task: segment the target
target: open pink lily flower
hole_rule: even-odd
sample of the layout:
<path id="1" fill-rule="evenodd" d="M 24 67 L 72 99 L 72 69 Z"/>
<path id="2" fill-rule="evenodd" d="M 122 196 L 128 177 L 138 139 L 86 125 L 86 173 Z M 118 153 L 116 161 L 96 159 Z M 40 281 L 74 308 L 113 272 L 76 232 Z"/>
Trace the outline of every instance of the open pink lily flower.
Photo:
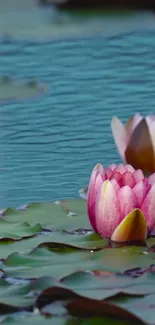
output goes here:
<path id="1" fill-rule="evenodd" d="M 144 171 L 142 172 L 151 173 L 155 171 L 155 116 L 148 116 L 145 118 L 138 113 L 131 117 L 128 121 L 125 127 L 120 120 L 116 117 L 113 118 L 111 123 L 112 131 L 115 141 L 117 147 L 120 154 L 125 162 L 130 164 L 136 169 L 140 168 Z"/>
<path id="2" fill-rule="evenodd" d="M 101 164 L 97 164 L 91 174 L 87 195 L 87 210 L 90 222 L 95 232 L 99 233 L 103 237 L 107 237 L 116 242 L 124 242 L 133 240 L 136 241 L 145 240 L 147 236 L 151 233 L 155 225 L 155 173 L 151 175 L 148 179 L 144 177 L 143 173 L 140 169 L 136 170 L 130 165 L 117 165 L 113 164 L 104 169 Z"/>

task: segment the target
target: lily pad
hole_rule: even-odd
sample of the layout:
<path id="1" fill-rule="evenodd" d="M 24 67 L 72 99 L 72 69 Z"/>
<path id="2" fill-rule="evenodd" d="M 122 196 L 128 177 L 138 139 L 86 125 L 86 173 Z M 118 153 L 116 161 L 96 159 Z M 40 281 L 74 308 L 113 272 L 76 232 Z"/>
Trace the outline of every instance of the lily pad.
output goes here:
<path id="1" fill-rule="evenodd" d="M 92 230 L 86 213 L 86 209 L 85 202 L 81 199 L 76 200 L 72 200 L 53 203 L 54 202 L 48 203 L 33 203 L 29 205 L 24 209 L 22 210 L 10 209 L 6 209 L 3 213 L 3 218 L 11 222 L 18 222 L 23 220 L 33 226 L 36 222 L 36 220 L 40 223 L 43 228 L 54 230 L 66 230 L 70 231 L 79 229 L 79 228 Z"/>
<path id="2" fill-rule="evenodd" d="M 120 301 L 116 299 L 112 299 L 111 301 L 119 306 L 124 307 L 130 312 L 135 314 L 143 320 L 144 324 L 154 324 L 154 316 L 152 310 L 153 310 L 155 306 L 154 304 L 155 296 L 154 294 L 152 295 L 147 295 L 147 296 L 136 299 L 137 298 L 132 298 L 130 301 L 126 302 Z"/>
<path id="3" fill-rule="evenodd" d="M 59 278 L 72 272 L 76 270 L 82 269 L 86 269 L 90 263 L 91 268 L 91 260 L 88 264 L 89 252 L 82 251 L 82 250 L 75 253 L 75 250 L 69 249 L 64 253 L 58 252 L 52 252 L 44 248 L 38 248 L 27 255 L 15 253 L 12 254 L 5 260 L 3 269 L 6 271 L 9 277 L 36 278 L 42 276 L 54 276 Z"/>
<path id="4" fill-rule="evenodd" d="M 9 305 L 10 307 L 10 312 L 12 312 L 12 308 L 23 308 L 27 309 L 28 305 L 30 310 L 34 307 L 30 307 L 35 303 L 36 299 L 36 296 L 40 294 L 42 290 L 45 290 L 50 284 L 53 285 L 60 285 L 54 279 L 50 278 L 40 278 L 36 281 L 32 280 L 26 281 L 28 283 L 20 283 L 20 284 L 16 281 L 10 283 L 5 279 L 0 279 L 0 303 L 1 307 L 0 309 L 0 313 L 3 313 L 1 309 L 3 308 L 3 305 L 8 305 L 8 314 L 9 312 Z"/>
<path id="5" fill-rule="evenodd" d="M 21 82 L 13 80 L 10 78 L 6 76 L 0 78 L 0 101 L 4 101 L 3 102 L 7 101 L 11 101 L 24 99 L 28 99 L 34 97 L 39 96 L 44 93 L 46 89 L 45 85 L 41 85 L 41 84 L 32 80 L 33 81 L 25 82 Z"/>
<path id="6" fill-rule="evenodd" d="M 0 298 L 0 313 L 7 314 L 18 312 L 20 314 L 8 317 L 1 315 L 2 323 L 18 324 L 26 313 L 23 324 L 33 323 L 37 320 L 43 324 L 50 318 L 53 324 L 72 325 L 85 325 L 108 324 L 116 324 L 113 319 L 119 318 L 118 324 L 125 324 L 129 323 L 137 324 L 147 324 L 152 325 L 153 313 L 146 323 L 146 317 L 137 305 L 146 296 L 150 297 L 155 295 L 154 281 L 155 277 L 154 264 L 155 252 L 153 248 L 154 242 L 152 238 L 148 239 L 146 245 L 140 246 L 125 246 L 113 248 L 107 239 L 103 239 L 98 235 L 94 233 L 89 223 L 86 211 L 86 202 L 81 199 L 75 199 L 46 203 L 33 203 L 19 209 L 9 209 L 1 211 L 0 228 L 0 255 L 1 261 Z M 151 313 L 150 305 L 146 302 L 147 314 Z M 41 309 L 41 315 L 38 314 Z M 97 323 L 92 320 L 95 319 Z"/>
<path id="7" fill-rule="evenodd" d="M 20 240 L 23 238 L 30 237 L 40 232 L 41 231 L 41 227 L 39 223 L 35 224 L 36 225 L 30 226 L 27 222 L 17 223 L 13 223 L 6 221 L 5 220 L 1 218 L 0 221 L 0 241 L 3 240 L 7 239 L 16 240 Z"/>
<path id="8" fill-rule="evenodd" d="M 128 269 L 138 266 L 143 267 L 148 267 L 151 265 L 154 258 L 154 254 L 150 253 L 146 255 L 143 248 L 139 247 L 131 248 L 133 247 L 128 247 L 120 249 L 105 249 L 98 252 L 89 251 L 81 250 L 80 251 L 75 248 L 69 247 L 64 245 L 64 248 L 56 245 L 49 249 L 43 248 L 37 248 L 28 254 L 24 254 L 14 253 L 8 256 L 8 257 L 4 262 L 4 269 L 9 276 L 27 277 L 52 276 L 60 278 L 70 273 L 80 270 L 101 270 L 115 272 L 123 272 Z"/>
<path id="9" fill-rule="evenodd" d="M 40 295 L 36 301 L 36 306 L 40 309 L 41 309 L 45 306 L 51 303 L 53 304 L 54 301 L 63 301 L 65 302 L 64 306 L 72 316 L 83 317 L 87 317 L 92 316 L 90 317 L 99 316 L 112 316 L 121 319 L 128 319 L 128 320 L 136 322 L 141 321 L 141 318 L 139 317 L 135 314 L 120 306 L 115 305 L 107 301 L 103 301 L 92 299 L 83 298 L 78 295 L 72 291 L 68 289 L 64 288 L 60 288 L 52 287 L 43 291 Z"/>
<path id="10" fill-rule="evenodd" d="M 125 15 L 121 13 L 112 14 L 105 12 L 93 12 L 93 15 L 87 14 L 81 15 L 74 13 L 73 15 L 66 12 L 61 12 L 54 6 L 48 7 L 37 5 L 35 0 L 27 1 L 25 5 L 22 0 L 14 1 L 10 6 L 10 1 L 6 0 L 4 4 L 0 4 L 0 24 L 1 36 L 7 36 L 8 39 L 12 38 L 35 40 L 43 40 L 82 37 L 90 37 L 94 35 L 102 34 L 104 36 L 109 36 L 118 35 L 127 32 L 131 32 L 137 29 L 144 28 L 144 25 L 153 21 L 153 16 L 146 13 L 139 15 L 135 12 L 127 10 Z M 119 23 L 121 18 L 121 24 Z M 17 12 L 18 14 L 18 20 L 17 17 Z"/>
<path id="11" fill-rule="evenodd" d="M 49 317 L 48 313 L 47 312 L 47 316 L 36 314 L 35 313 L 31 314 L 26 314 L 24 313 L 17 316 L 18 315 L 12 315 L 6 318 L 2 317 L 5 319 L 2 322 L 2 324 L 7 325 L 37 325 L 35 324 L 40 325 L 44 324 L 47 325 L 81 325 L 83 324 L 82 320 L 80 320 L 66 316 L 61 317 L 55 316 Z M 91 325 L 95 325 L 95 322 L 94 324 Z"/>
<path id="12" fill-rule="evenodd" d="M 61 248 L 60 247 L 66 249 L 65 248 L 65 244 L 69 245 L 71 247 L 76 248 L 80 248 L 86 250 L 97 250 L 108 246 L 108 240 L 105 240 L 101 239 L 99 235 L 95 234 L 86 235 L 78 234 L 74 235 L 69 233 L 63 232 L 58 232 L 54 233 L 48 233 L 44 235 L 39 235 L 31 238 L 23 239 L 20 243 L 7 241 L 3 240 L 4 241 L 0 241 L 0 256 L 1 258 L 5 258 L 12 253 L 15 252 L 29 253 L 34 249 L 39 246 L 46 247 L 53 247 L 53 249 Z"/>
<path id="13" fill-rule="evenodd" d="M 22 285 L 9 284 L 5 279 L 0 279 L 0 289 L 1 287 L 0 294 L 0 303 L 2 304 L 9 304 L 13 306 L 21 306 L 19 307 L 26 306 L 31 305 L 31 304 L 34 300 L 35 299 L 30 297 L 32 296 L 28 296 L 28 294 L 30 290 L 30 286 L 26 284 Z"/>
<path id="14" fill-rule="evenodd" d="M 69 316 L 62 316 L 64 317 L 54 316 L 50 317 L 50 314 L 52 310 L 51 305 L 47 308 L 46 307 L 47 312 L 46 313 L 42 313 L 42 315 L 33 313 L 34 314 L 20 314 L 18 315 L 2 316 L 2 320 L 1 323 L 5 325 L 37 325 L 35 324 L 42 325 L 42 324 L 49 325 L 106 325 L 107 323 L 110 325 L 128 325 L 132 324 L 128 322 L 128 321 L 115 320 L 104 317 L 98 318 L 99 317 L 90 318 L 86 318 L 82 319 L 78 318 L 72 318 Z"/>

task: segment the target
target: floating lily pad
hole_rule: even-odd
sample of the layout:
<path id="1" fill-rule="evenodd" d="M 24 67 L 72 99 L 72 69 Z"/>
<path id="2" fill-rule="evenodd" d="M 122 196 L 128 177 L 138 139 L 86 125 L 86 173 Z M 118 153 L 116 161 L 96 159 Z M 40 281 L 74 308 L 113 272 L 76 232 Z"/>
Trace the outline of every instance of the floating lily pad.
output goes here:
<path id="1" fill-rule="evenodd" d="M 137 298 L 139 299 L 134 298 L 130 300 L 126 303 L 125 301 L 120 301 L 120 299 L 119 298 L 111 299 L 112 302 L 117 304 L 119 306 L 127 308 L 130 312 L 135 314 L 139 317 L 140 317 L 143 322 L 143 324 L 154 324 L 154 316 L 152 312 L 152 309 L 154 309 L 154 303 L 155 295 L 153 294 L 148 296 Z"/>
<path id="2" fill-rule="evenodd" d="M 34 300 L 35 299 L 30 296 L 28 296 L 28 294 L 30 291 L 30 285 L 28 284 L 20 285 L 10 284 L 4 279 L 0 279 L 0 289 L 1 287 L 0 294 L 0 303 L 7 304 L 9 304 L 13 306 L 21 306 L 19 307 L 30 305 Z"/>
<path id="3" fill-rule="evenodd" d="M 77 294 L 75 292 L 65 288 L 56 287 L 52 287 L 43 291 L 38 298 L 36 302 L 37 307 L 42 310 L 43 307 L 47 305 L 56 301 L 63 301 L 65 302 L 64 306 L 68 311 L 71 315 L 79 317 L 86 317 L 92 316 L 90 317 L 101 316 L 111 316 L 124 319 L 127 319 L 131 321 L 140 321 L 141 319 L 136 314 L 131 312 L 131 313 L 126 309 L 123 307 L 112 304 L 110 302 L 106 301 L 91 299 L 83 298 Z M 53 307 L 51 314 L 52 316 L 53 311 Z"/>
<path id="4" fill-rule="evenodd" d="M 125 249 L 106 249 L 96 252 L 81 250 L 67 246 L 63 248 L 59 246 L 55 245 L 49 249 L 47 249 L 44 247 L 37 248 L 28 254 L 12 253 L 4 262 L 4 271 L 7 272 L 8 276 L 15 277 L 28 277 L 30 278 L 42 276 L 52 276 L 60 278 L 73 272 L 83 270 L 95 270 L 117 272 L 123 272 L 128 269 L 139 266 L 143 268 L 148 267 L 153 263 L 154 258 L 154 254 L 150 253 L 146 255 L 143 248 L 136 248 L 128 247 L 124 250 Z"/>
<path id="5" fill-rule="evenodd" d="M 154 285 L 155 277 L 154 265 L 155 251 L 152 247 L 155 245 L 153 238 L 148 239 L 145 246 L 124 246 L 116 248 L 109 247 L 109 241 L 94 233 L 89 223 L 86 211 L 86 202 L 81 199 L 75 199 L 46 203 L 35 203 L 16 209 L 9 209 L 1 211 L 0 228 L 0 249 L 1 267 L 0 292 L 0 313 L 6 314 L 20 312 L 19 316 L 11 316 L 7 318 L 1 315 L 2 323 L 15 324 L 22 320 L 22 313 L 27 315 L 24 319 L 24 324 L 33 323 L 37 320 L 42 324 L 46 323 L 46 317 L 52 317 L 53 324 L 72 325 L 86 325 L 107 324 L 107 316 L 110 317 L 109 324 L 114 324 L 115 317 L 123 318 L 122 324 L 133 321 L 133 324 L 146 323 L 146 317 L 139 307 L 138 302 L 145 304 L 144 296 L 149 297 L 155 295 L 155 289 Z M 151 307 L 146 300 L 147 316 L 151 311 Z M 147 324 L 153 325 L 153 311 Z M 40 309 L 43 315 L 38 315 Z M 98 322 L 93 324 L 93 318 Z"/>
<path id="6" fill-rule="evenodd" d="M 104 317 L 98 318 L 98 317 L 79 319 L 81 318 L 72 318 L 69 316 L 54 316 L 50 317 L 50 314 L 52 310 L 51 305 L 45 309 L 46 314 L 42 313 L 42 315 L 37 313 L 29 314 L 22 314 L 6 316 L 2 316 L 2 324 L 7 325 L 36 325 L 43 325 L 41 324 L 50 325 L 107 325 L 105 324 L 114 325 L 128 325 L 132 324 L 127 321 L 123 320 L 122 322 L 119 318 L 119 320 L 115 320 Z"/>
<path id="7" fill-rule="evenodd" d="M 31 280 L 27 281 L 27 283 L 19 283 L 15 281 L 13 283 L 9 283 L 6 279 L 0 279 L 0 289 L 1 287 L 0 294 L 0 303 L 2 308 L 2 304 L 4 304 L 16 307 L 21 307 L 19 308 L 30 306 L 35 303 L 36 299 L 36 295 L 37 297 L 41 292 L 41 291 L 46 289 L 50 285 L 60 285 L 55 280 L 49 277 L 50 278 L 43 278 L 43 277 L 36 280 L 37 281 Z M 0 308 L 0 312 L 1 314 L 1 310 Z"/>
<path id="8" fill-rule="evenodd" d="M 9 242 L 4 240 L 1 242 L 0 240 L 0 256 L 1 258 L 5 258 L 10 254 L 14 252 L 17 252 L 28 253 L 34 249 L 38 246 L 47 247 L 52 247 L 56 249 L 60 249 L 60 247 L 65 250 L 65 244 L 78 249 L 79 248 L 90 251 L 88 250 L 97 250 L 108 246 L 108 240 L 104 240 L 100 238 L 97 234 L 83 235 L 79 235 L 81 234 L 74 235 L 66 233 L 61 233 L 57 232 L 59 233 L 50 233 L 47 235 L 42 235 L 36 236 L 32 238 L 23 239 L 20 243 L 20 244 L 14 241 L 15 242 Z"/>
<path id="9" fill-rule="evenodd" d="M 41 227 L 39 223 L 33 226 L 30 226 L 27 222 L 17 223 L 13 223 L 0 219 L 0 241 L 3 240 L 7 239 L 14 240 L 20 240 L 23 238 L 30 237 L 40 232 L 41 231 Z"/>
<path id="10" fill-rule="evenodd" d="M 124 10 L 123 15 L 122 15 L 121 11 L 116 13 L 116 14 L 103 11 L 83 14 L 76 13 L 72 14 L 67 12 L 60 12 L 55 6 L 45 7 L 38 5 L 35 0 L 27 1 L 25 3 L 21 0 L 12 1 L 11 5 L 9 0 L 5 0 L 5 4 L 0 3 L 0 26 L 1 34 L 0 36 L 7 40 L 11 40 L 13 38 L 34 40 L 57 39 L 73 37 L 87 37 L 101 34 L 105 36 L 118 35 L 122 33 L 144 28 L 147 23 L 153 25 L 153 15 L 146 13 L 143 14 L 127 10 L 126 15 Z"/>
<path id="11" fill-rule="evenodd" d="M 22 220 L 28 222 L 32 225 L 36 224 L 36 219 L 44 228 L 54 230 L 68 230 L 72 231 L 73 230 L 84 229 L 91 230 L 92 228 L 89 223 L 86 211 L 85 201 L 81 199 L 76 200 L 71 200 L 53 203 L 33 203 L 27 206 L 25 209 L 21 210 L 12 209 L 8 209 L 2 214 L 4 219 L 13 222 L 18 222 Z"/>
<path id="12" fill-rule="evenodd" d="M 50 276 L 61 277 L 75 271 L 75 270 L 86 269 L 90 263 L 90 268 L 92 263 L 89 259 L 89 252 L 82 251 L 82 250 L 75 253 L 75 250 L 69 249 L 64 253 L 60 251 L 54 252 L 50 251 L 45 248 L 39 248 L 26 255 L 15 253 L 12 254 L 5 260 L 4 269 L 7 273 L 9 277 L 19 277 L 26 278 L 24 277 L 33 278 L 43 276 Z"/>
<path id="13" fill-rule="evenodd" d="M 45 85 L 41 85 L 41 84 L 35 81 L 21 82 L 13 80 L 7 76 L 4 76 L 0 78 L 0 101 L 4 101 L 3 102 L 7 101 L 11 101 L 24 99 L 28 99 L 34 97 L 36 97 L 42 95 L 45 91 L 46 90 Z"/>
<path id="14" fill-rule="evenodd" d="M 65 316 L 67 317 L 48 317 L 48 314 L 46 318 L 45 316 L 33 313 L 34 314 L 27 314 L 23 313 L 23 315 L 21 314 L 17 315 L 12 315 L 8 317 L 4 317 L 3 315 L 3 319 L 2 324 L 7 325 L 37 325 L 35 324 L 40 325 L 44 324 L 47 325 L 82 325 L 81 320 L 76 320 L 72 318 Z M 99 325 L 94 323 L 93 325 Z"/>

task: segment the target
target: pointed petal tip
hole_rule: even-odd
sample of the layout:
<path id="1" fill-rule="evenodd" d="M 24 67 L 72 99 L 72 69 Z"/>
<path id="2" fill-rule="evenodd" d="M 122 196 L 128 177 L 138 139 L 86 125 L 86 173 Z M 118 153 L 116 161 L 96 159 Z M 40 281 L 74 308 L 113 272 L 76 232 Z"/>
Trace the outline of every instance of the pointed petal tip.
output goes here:
<path id="1" fill-rule="evenodd" d="M 129 140 L 128 134 L 126 129 L 122 122 L 116 117 L 114 117 L 111 122 L 111 128 L 114 140 L 118 150 L 120 154 L 123 159 L 124 161 L 125 159 L 125 151 L 127 147 Z"/>
<path id="2" fill-rule="evenodd" d="M 111 240 L 115 242 L 120 242 L 139 241 L 143 241 L 146 239 L 147 235 L 147 226 L 146 221 L 142 212 L 140 209 L 134 209 L 125 217 L 115 230 L 112 235 Z"/>
<path id="3" fill-rule="evenodd" d="M 111 123 L 115 123 L 114 122 L 119 120 L 120 122 L 120 120 L 117 116 L 113 116 L 111 122 Z"/>
<path id="4" fill-rule="evenodd" d="M 95 174 L 99 172 L 102 174 L 104 173 L 104 169 L 101 163 L 97 163 L 94 168 L 92 172 L 92 174 L 96 173 Z"/>
<path id="5" fill-rule="evenodd" d="M 94 170 L 98 169 L 101 165 L 100 163 L 97 163 L 94 168 Z"/>

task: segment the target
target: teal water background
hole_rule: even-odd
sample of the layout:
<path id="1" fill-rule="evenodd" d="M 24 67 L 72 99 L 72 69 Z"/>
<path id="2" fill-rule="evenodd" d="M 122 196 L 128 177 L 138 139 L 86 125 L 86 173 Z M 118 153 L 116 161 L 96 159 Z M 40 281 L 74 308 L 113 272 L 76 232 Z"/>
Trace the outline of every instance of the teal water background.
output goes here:
<path id="1" fill-rule="evenodd" d="M 107 37 L 100 35 L 89 37 L 44 41 L 14 40 L 9 42 L 1 41 L 0 46 L 0 75 L 10 75 L 17 79 L 34 79 L 47 84 L 48 88 L 47 92 L 44 96 L 33 99 L 1 103 L 0 110 L 0 207 L 17 206 L 34 201 L 46 201 L 78 196 L 78 190 L 83 186 L 87 185 L 90 173 L 96 163 L 101 162 L 106 166 L 111 163 L 121 161 L 118 154 L 111 134 L 110 125 L 112 116 L 117 115 L 124 121 L 132 114 L 139 111 L 145 115 L 155 113 L 155 31 L 150 29 L 126 32 L 121 34 Z"/>

